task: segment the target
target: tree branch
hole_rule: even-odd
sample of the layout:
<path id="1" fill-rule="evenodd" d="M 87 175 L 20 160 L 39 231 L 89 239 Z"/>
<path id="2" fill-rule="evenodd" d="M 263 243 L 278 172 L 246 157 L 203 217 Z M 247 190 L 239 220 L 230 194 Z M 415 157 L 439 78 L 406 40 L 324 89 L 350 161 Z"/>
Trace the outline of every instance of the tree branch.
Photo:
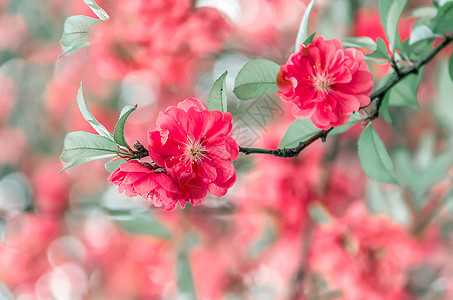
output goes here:
<path id="1" fill-rule="evenodd" d="M 299 145 L 293 148 L 272 149 L 270 150 L 266 149 L 252 148 L 239 147 L 239 151 L 247 155 L 252 154 L 267 154 L 272 155 L 278 157 L 297 157 L 300 153 L 302 151 L 317 140 L 321 139 L 324 143 L 328 134 L 334 128 L 330 128 L 330 129 L 322 131 L 305 141 L 299 143 Z"/>
<path id="2" fill-rule="evenodd" d="M 395 72 L 395 76 L 390 80 L 381 88 L 377 90 L 370 95 L 370 104 L 362 108 L 368 107 L 375 100 L 375 105 L 368 118 L 366 119 L 369 121 L 376 119 L 379 115 L 379 110 L 383 99 L 387 92 L 394 86 L 407 76 L 411 74 L 417 74 L 421 68 L 432 60 L 436 55 L 453 41 L 453 36 L 446 35 L 443 41 L 439 45 L 428 52 L 419 60 L 411 66 L 403 69 L 399 69 L 399 72 Z"/>

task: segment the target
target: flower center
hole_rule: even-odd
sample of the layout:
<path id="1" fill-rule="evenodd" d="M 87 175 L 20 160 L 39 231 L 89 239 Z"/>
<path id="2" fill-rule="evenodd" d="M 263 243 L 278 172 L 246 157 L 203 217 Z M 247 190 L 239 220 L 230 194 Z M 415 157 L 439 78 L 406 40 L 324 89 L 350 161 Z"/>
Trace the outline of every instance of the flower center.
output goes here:
<path id="1" fill-rule="evenodd" d="M 205 157 L 205 152 L 206 148 L 203 145 L 196 141 L 190 141 L 192 142 L 188 143 L 188 146 L 186 150 L 186 154 L 190 160 L 197 162 L 198 161 Z"/>
<path id="2" fill-rule="evenodd" d="M 319 91 L 325 92 L 329 92 L 331 89 L 332 82 L 331 81 L 331 76 L 330 76 L 326 73 L 328 72 L 322 71 L 318 73 L 314 79 L 313 77 L 313 86 Z"/>

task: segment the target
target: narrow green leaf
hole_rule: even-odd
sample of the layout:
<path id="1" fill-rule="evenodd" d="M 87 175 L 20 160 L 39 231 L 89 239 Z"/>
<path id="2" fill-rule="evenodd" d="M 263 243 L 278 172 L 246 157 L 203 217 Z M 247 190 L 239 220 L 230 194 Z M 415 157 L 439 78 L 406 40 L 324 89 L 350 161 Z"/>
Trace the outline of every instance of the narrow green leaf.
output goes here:
<path id="1" fill-rule="evenodd" d="M 66 49 L 65 50 L 62 54 L 59 55 L 59 58 L 70 52 L 86 47 L 90 45 L 90 42 L 80 42 L 82 43 L 78 43 L 71 46 Z"/>
<path id="2" fill-rule="evenodd" d="M 117 160 L 112 160 L 106 163 L 105 166 L 106 170 L 110 172 L 112 172 L 119 168 L 121 164 L 122 164 L 128 161 L 128 159 L 115 159 Z"/>
<path id="3" fill-rule="evenodd" d="M 60 173 L 74 166 L 97 160 L 106 159 L 116 157 L 116 154 L 110 153 L 112 154 L 108 154 L 93 156 L 77 159 L 74 160 L 70 162 L 60 171 L 58 172 Z"/>
<path id="4" fill-rule="evenodd" d="M 223 112 L 227 112 L 227 102 L 226 85 L 226 81 L 227 71 L 225 71 L 214 83 L 210 91 L 208 99 L 208 110 L 218 110 Z"/>
<path id="5" fill-rule="evenodd" d="M 394 52 L 395 47 L 401 45 L 401 40 L 398 29 L 398 25 L 400 17 L 408 1 L 409 0 L 380 0 L 379 3 L 380 7 L 381 21 L 389 41 L 390 47 L 390 51 Z"/>
<path id="6" fill-rule="evenodd" d="M 374 63 L 382 65 L 388 64 L 388 61 L 384 61 L 383 59 L 386 59 L 380 56 L 379 58 L 370 57 L 369 55 L 375 55 L 376 53 L 374 52 L 368 55 L 365 55 L 364 60 L 373 62 Z"/>
<path id="7" fill-rule="evenodd" d="M 387 20 L 387 24 L 388 36 L 390 47 L 390 52 L 394 52 L 395 47 L 401 49 L 401 39 L 398 28 L 399 21 L 402 14 L 409 0 L 393 0 L 393 2 L 389 12 L 389 15 Z"/>
<path id="8" fill-rule="evenodd" d="M 114 137 L 113 135 L 114 140 L 117 144 L 125 147 L 129 149 L 131 149 L 130 148 L 126 141 L 124 137 L 124 129 L 126 121 L 129 116 L 132 112 L 136 110 L 137 106 L 128 105 L 124 107 L 120 114 L 120 117 L 114 128 Z"/>
<path id="9" fill-rule="evenodd" d="M 452 99 L 453 91 L 453 85 L 450 77 L 448 68 L 450 67 L 446 60 L 439 60 L 436 69 L 435 83 L 436 87 L 437 96 L 435 101 L 434 106 L 433 112 L 437 122 L 444 128 L 448 130 L 450 134 L 453 133 L 453 119 L 451 113 L 453 110 L 453 103 Z"/>
<path id="10" fill-rule="evenodd" d="M 345 125 L 334 128 L 329 134 L 329 136 L 338 135 L 336 134 L 341 134 L 347 131 L 353 126 L 360 121 L 364 121 L 366 118 L 367 117 L 357 112 L 355 112 L 350 116 L 348 121 Z"/>
<path id="11" fill-rule="evenodd" d="M 368 211 L 372 214 L 386 215 L 393 220 L 405 226 L 410 225 L 412 217 L 410 213 L 406 203 L 403 198 L 403 192 L 401 188 L 393 189 L 388 189 L 384 187 L 380 184 L 376 182 L 368 182 L 366 189 L 366 202 Z"/>
<path id="12" fill-rule="evenodd" d="M 276 81 L 277 76 L 280 70 L 280 66 L 270 60 L 262 59 L 255 59 L 249 61 L 239 72 L 235 80 L 235 85 L 234 92 L 239 99 L 246 100 L 256 98 L 261 96 L 264 94 L 271 94 L 278 91 L 278 87 Z"/>
<path id="13" fill-rule="evenodd" d="M 407 76 L 403 79 L 395 86 L 389 91 L 389 106 L 394 107 L 408 107 L 418 111 L 419 105 L 417 99 L 417 94 L 422 78 L 423 78 L 424 68 L 421 68 L 417 74 L 411 74 Z"/>
<path id="14" fill-rule="evenodd" d="M 366 37 L 348 37 L 350 38 L 345 38 L 341 40 L 344 47 L 347 48 L 363 48 L 367 49 L 371 51 L 376 51 L 377 47 L 376 42 L 374 42 L 372 38 Z"/>
<path id="15" fill-rule="evenodd" d="M 316 37 L 316 32 L 312 33 L 303 43 L 306 47 L 307 46 L 313 42 L 315 35 Z"/>
<path id="16" fill-rule="evenodd" d="M 114 154 L 121 153 L 116 143 L 104 137 L 86 132 L 80 131 L 71 132 L 66 135 L 64 140 L 64 144 L 63 153 L 61 159 L 65 162 L 69 162 L 74 161 L 80 159 L 98 156 L 102 156 L 108 154 Z"/>
<path id="17" fill-rule="evenodd" d="M 178 289 L 180 293 L 183 298 L 189 300 L 193 300 L 197 299 L 194 280 L 188 256 L 186 253 L 181 253 L 178 258 L 176 266 L 177 281 L 178 285 Z"/>
<path id="18" fill-rule="evenodd" d="M 393 121 L 390 114 L 389 97 L 389 95 L 391 94 L 387 93 L 382 100 L 381 106 L 379 111 L 380 115 L 382 115 L 384 119 L 389 125 L 394 126 Z"/>
<path id="19" fill-rule="evenodd" d="M 98 16 L 100 20 L 104 21 L 109 19 L 109 15 L 105 12 L 105 10 L 100 7 L 94 0 L 84 0 L 84 3 L 89 6 L 92 11 Z"/>
<path id="20" fill-rule="evenodd" d="M 85 120 L 89 122 L 90 124 L 100 135 L 112 140 L 113 142 L 113 137 L 111 133 L 99 122 L 96 119 L 91 113 L 88 108 L 83 95 L 82 82 L 81 85 L 78 91 L 77 100 L 78 105 L 81 112 Z"/>
<path id="21" fill-rule="evenodd" d="M 420 25 L 422 26 L 417 26 L 412 32 L 409 39 L 409 45 L 411 46 L 419 42 L 429 40 L 434 40 L 436 37 L 429 27 L 425 25 Z"/>
<path id="22" fill-rule="evenodd" d="M 299 143 L 308 139 L 321 131 L 322 130 L 313 125 L 309 119 L 298 119 L 290 125 L 280 143 L 279 148 L 291 148 L 296 147 Z"/>
<path id="23" fill-rule="evenodd" d="M 120 211 L 108 210 L 109 214 L 110 214 L 112 219 L 120 228 L 129 233 L 133 235 L 144 235 L 151 236 L 163 239 L 171 239 L 171 234 L 169 229 L 162 224 L 154 217 L 152 213 L 148 212 L 134 211 Z"/>
<path id="24" fill-rule="evenodd" d="M 362 167 L 366 175 L 373 180 L 382 183 L 398 184 L 394 171 L 391 159 L 382 141 L 371 125 L 370 124 L 363 132 L 360 137 L 358 144 L 358 152 Z"/>
<path id="25" fill-rule="evenodd" d="M 381 21 L 383 27 L 386 34 L 387 34 L 388 31 L 387 27 L 388 23 L 387 21 L 389 14 L 393 1 L 394 0 L 379 0 L 379 6 Z"/>
<path id="26" fill-rule="evenodd" d="M 308 36 L 308 25 L 309 17 L 310 13 L 316 2 L 316 0 L 311 0 L 306 9 L 302 18 L 297 36 L 295 46 L 295 51 L 296 53 L 299 49 L 300 44 L 307 40 Z"/>
<path id="27" fill-rule="evenodd" d="M 87 16 L 79 15 L 75 16 L 71 16 L 66 19 L 64 25 L 63 35 L 61 40 L 61 44 L 66 47 L 72 46 L 76 44 L 85 43 L 90 43 L 88 31 L 97 23 L 102 22 L 98 19 L 92 18 Z"/>
<path id="28" fill-rule="evenodd" d="M 453 55 L 451 55 L 449 59 L 448 67 L 448 71 L 450 76 L 450 78 L 453 82 Z"/>

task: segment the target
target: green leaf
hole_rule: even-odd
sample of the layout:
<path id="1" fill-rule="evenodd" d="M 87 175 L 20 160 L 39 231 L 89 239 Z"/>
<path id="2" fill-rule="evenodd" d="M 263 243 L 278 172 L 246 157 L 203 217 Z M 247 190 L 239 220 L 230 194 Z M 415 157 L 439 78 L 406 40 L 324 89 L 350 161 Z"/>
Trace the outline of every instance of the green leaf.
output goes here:
<path id="1" fill-rule="evenodd" d="M 67 53 L 80 48 L 90 45 L 89 31 L 93 26 L 101 21 L 98 19 L 80 15 L 75 16 L 71 16 L 66 19 L 64 24 L 64 28 L 63 35 L 61 41 L 62 45 L 69 48 L 64 51 L 60 56 L 60 57 Z"/>
<path id="2" fill-rule="evenodd" d="M 395 221 L 405 226 L 410 225 L 411 215 L 407 206 L 404 200 L 402 190 L 401 188 L 386 188 L 380 184 L 373 182 L 368 182 L 366 189 L 366 202 L 368 210 L 372 215 L 378 214 L 382 215 L 382 214 L 386 215 Z"/>
<path id="3" fill-rule="evenodd" d="M 436 33 L 445 33 L 445 34 L 450 32 L 453 31 L 453 2 L 448 2 L 446 3 L 440 7 L 437 15 L 433 21 L 433 31 Z"/>
<path id="4" fill-rule="evenodd" d="M 438 0 L 439 7 L 440 6 L 442 6 L 449 2 L 453 2 L 453 0 Z"/>
<path id="5" fill-rule="evenodd" d="M 121 164 L 122 164 L 128 161 L 128 159 L 115 159 L 117 160 L 112 160 L 106 163 L 105 166 L 106 170 L 110 172 L 112 172 L 119 168 Z"/>
<path id="6" fill-rule="evenodd" d="M 168 228 L 166 227 L 157 220 L 151 212 L 147 211 L 137 211 L 133 210 L 129 211 L 115 210 L 107 209 L 112 219 L 120 228 L 129 233 L 133 235 L 143 235 L 155 237 L 163 239 L 171 239 L 171 234 Z"/>
<path id="7" fill-rule="evenodd" d="M 82 82 L 81 85 L 78 91 L 77 100 L 78 105 L 83 117 L 100 135 L 105 137 L 113 141 L 113 137 L 111 133 L 99 122 L 96 119 L 91 113 L 88 108 L 83 95 Z"/>
<path id="8" fill-rule="evenodd" d="M 431 6 L 421 6 L 414 8 L 408 15 L 408 17 L 425 18 L 433 18 L 435 17 L 437 13 L 437 9 L 435 7 Z"/>
<path id="9" fill-rule="evenodd" d="M 379 112 L 383 117 L 386 122 L 390 125 L 393 126 L 393 121 L 390 114 L 389 97 L 389 93 L 386 93 L 386 94 L 382 100 L 381 106 Z"/>
<path id="10" fill-rule="evenodd" d="M 226 85 L 226 81 L 227 71 L 225 71 L 214 83 L 210 91 L 208 99 L 208 110 L 218 110 L 222 112 L 227 112 L 227 102 Z"/>
<path id="11" fill-rule="evenodd" d="M 409 45 L 411 46 L 422 41 L 431 40 L 433 40 L 438 36 L 433 33 L 429 27 L 425 25 L 420 25 L 422 26 L 417 26 L 412 32 L 409 39 Z"/>
<path id="12" fill-rule="evenodd" d="M 114 140 L 118 145 L 123 146 L 129 149 L 131 149 L 130 148 L 126 141 L 125 142 L 124 133 L 124 129 L 126 121 L 129 116 L 132 112 L 136 110 L 137 106 L 128 105 L 123 108 L 120 114 L 120 117 L 114 128 L 114 137 L 113 135 Z"/>
<path id="13" fill-rule="evenodd" d="M 302 18 L 299 29 L 296 39 L 295 48 L 295 52 L 299 51 L 299 47 L 303 42 L 307 40 L 308 36 L 308 25 L 309 17 L 310 13 L 316 2 L 316 0 L 311 0 L 306 9 Z"/>
<path id="14" fill-rule="evenodd" d="M 310 138 L 322 130 L 313 125 L 309 119 L 298 119 L 290 125 L 280 143 L 279 148 L 292 148 L 298 146 L 299 143 L 306 140 Z"/>
<path id="15" fill-rule="evenodd" d="M 341 40 L 344 47 L 347 48 L 363 48 L 367 49 L 371 51 L 376 51 L 377 47 L 376 42 L 374 42 L 372 38 L 366 37 L 349 37 Z"/>
<path id="16" fill-rule="evenodd" d="M 366 57 L 371 58 L 382 59 L 389 60 L 389 55 L 384 41 L 380 38 L 378 38 L 376 42 L 376 50 L 373 52 L 367 55 L 366 56 Z"/>
<path id="17" fill-rule="evenodd" d="M 390 46 L 390 51 L 394 52 L 395 47 L 401 45 L 401 40 L 398 29 L 398 25 L 400 17 L 408 1 L 409 0 L 380 0 L 379 2 L 381 18 L 382 24 L 388 38 Z"/>
<path id="18" fill-rule="evenodd" d="M 180 253 L 176 265 L 176 269 L 178 289 L 183 299 L 190 300 L 194 300 L 197 298 L 196 295 L 195 285 L 191 268 L 188 256 L 186 253 Z"/>
<path id="19" fill-rule="evenodd" d="M 85 162 L 100 159 L 116 156 L 117 153 L 122 153 L 118 148 L 116 143 L 104 137 L 86 132 L 80 131 L 72 132 L 67 134 L 64 140 L 64 144 L 63 153 L 61 157 L 62 161 L 67 162 L 71 162 L 80 161 L 84 159 L 92 159 Z M 127 153 L 123 153 L 123 154 L 127 155 Z"/>
<path id="20" fill-rule="evenodd" d="M 262 59 L 255 59 L 249 61 L 239 72 L 235 80 L 235 85 L 234 92 L 239 99 L 246 100 L 256 98 L 261 96 L 264 94 L 271 94 L 278 91 L 278 87 L 276 82 L 277 76 L 280 70 L 280 66 L 270 60 Z"/>
<path id="21" fill-rule="evenodd" d="M 88 157 L 77 159 L 74 160 L 70 162 L 61 170 L 58 172 L 60 173 L 72 167 L 86 163 L 97 160 L 113 158 L 114 157 L 116 157 L 116 154 L 112 154 L 107 154 L 95 156 Z"/>
<path id="22" fill-rule="evenodd" d="M 302 43 L 306 46 L 312 43 L 316 34 L 316 32 L 313 33 Z"/>
<path id="23" fill-rule="evenodd" d="M 382 141 L 371 125 L 364 130 L 359 139 L 358 146 L 358 152 L 362 167 L 366 175 L 373 180 L 382 183 L 398 184 L 393 168 L 393 164 L 389 155 Z"/>
<path id="24" fill-rule="evenodd" d="M 453 103 L 452 99 L 453 91 L 453 84 L 449 75 L 449 66 L 447 60 L 439 60 L 436 70 L 435 82 L 437 94 L 436 100 L 434 104 L 433 112 L 436 119 L 440 124 L 443 128 L 447 129 L 451 133 L 453 133 L 453 119 L 451 113 L 453 110 Z"/>
<path id="25" fill-rule="evenodd" d="M 312 122 L 308 119 L 296 119 L 288 128 L 283 138 L 282 139 L 278 148 L 292 148 L 298 146 L 300 142 L 306 141 L 308 139 L 320 132 L 321 130 L 312 124 Z M 350 116 L 348 123 L 342 126 L 333 129 L 328 135 L 331 136 L 343 133 L 350 129 L 354 125 L 358 122 L 366 119 L 366 117 L 357 112 Z"/>
<path id="26" fill-rule="evenodd" d="M 357 112 L 355 112 L 350 116 L 348 121 L 347 124 L 334 128 L 329 134 L 329 136 L 331 136 L 343 133 L 350 129 L 353 126 L 360 121 L 364 121 L 367 117 Z"/>
<path id="27" fill-rule="evenodd" d="M 109 19 L 109 15 L 105 12 L 105 10 L 100 7 L 94 0 L 84 0 L 84 3 L 89 6 L 92 11 L 97 15 L 100 20 L 104 21 Z"/>
<path id="28" fill-rule="evenodd" d="M 426 195 L 435 183 L 443 179 L 453 163 L 453 153 L 447 150 L 435 155 L 435 140 L 433 135 L 425 135 L 421 140 L 418 147 L 416 155 L 412 157 L 408 149 L 403 148 L 397 149 L 394 154 L 395 165 L 398 176 L 402 182 L 408 187 L 415 197 L 418 204 L 417 206 L 420 210 L 426 203 Z"/>
<path id="29" fill-rule="evenodd" d="M 79 43 L 90 42 L 88 33 L 91 28 L 95 25 L 100 22 L 100 20 L 86 16 L 81 15 L 72 16 L 68 17 L 65 21 L 64 26 L 63 36 L 61 40 L 61 44 L 66 47 L 69 47 Z"/>
<path id="30" fill-rule="evenodd" d="M 453 55 L 451 55 L 449 61 L 448 65 L 448 69 L 449 75 L 451 80 L 453 81 Z"/>
<path id="31" fill-rule="evenodd" d="M 417 99 L 417 94 L 420 84 L 423 77 L 424 68 L 421 68 L 417 74 L 411 74 L 407 76 L 403 79 L 395 86 L 389 91 L 389 106 L 398 107 L 408 107 L 418 111 L 419 105 Z"/>
<path id="32" fill-rule="evenodd" d="M 71 46 L 66 49 L 65 50 L 63 53 L 58 56 L 59 58 L 66 54 L 75 50 L 80 49 L 86 47 L 90 45 L 90 42 L 80 42 L 82 43 L 78 43 Z"/>

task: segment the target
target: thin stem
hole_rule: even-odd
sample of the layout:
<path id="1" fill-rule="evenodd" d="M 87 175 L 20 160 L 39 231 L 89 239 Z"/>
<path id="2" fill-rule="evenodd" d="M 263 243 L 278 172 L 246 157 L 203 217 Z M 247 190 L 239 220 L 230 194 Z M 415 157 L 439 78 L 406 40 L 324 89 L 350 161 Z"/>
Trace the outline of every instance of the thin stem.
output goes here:
<path id="1" fill-rule="evenodd" d="M 308 277 L 308 259 L 311 242 L 312 241 L 315 227 L 315 225 L 312 219 L 309 219 L 309 222 L 301 232 L 300 259 L 297 270 L 295 271 L 291 286 L 289 293 L 289 300 L 295 300 L 300 299 L 303 292 L 303 287 L 305 279 Z"/>
<path id="2" fill-rule="evenodd" d="M 409 67 L 402 69 L 397 69 L 400 71 L 395 72 L 395 76 L 390 80 L 381 88 L 377 90 L 370 95 L 370 104 L 362 108 L 368 107 L 371 103 L 371 102 L 375 101 L 375 106 L 368 118 L 369 121 L 376 119 L 379 115 L 379 110 L 383 99 L 388 91 L 394 86 L 407 76 L 411 74 L 417 74 L 421 68 L 432 60 L 436 55 L 453 41 L 453 36 L 446 35 L 444 39 L 439 45 L 428 52 L 419 60 Z"/>
<path id="3" fill-rule="evenodd" d="M 305 141 L 299 143 L 299 145 L 293 148 L 271 149 L 247 148 L 243 147 L 239 147 L 239 151 L 247 155 L 252 154 L 265 154 L 272 155 L 278 157 L 296 157 L 307 147 L 319 139 L 320 139 L 324 142 L 326 140 L 328 133 L 334 128 L 329 128 L 331 129 L 321 131 L 309 139 Z"/>

